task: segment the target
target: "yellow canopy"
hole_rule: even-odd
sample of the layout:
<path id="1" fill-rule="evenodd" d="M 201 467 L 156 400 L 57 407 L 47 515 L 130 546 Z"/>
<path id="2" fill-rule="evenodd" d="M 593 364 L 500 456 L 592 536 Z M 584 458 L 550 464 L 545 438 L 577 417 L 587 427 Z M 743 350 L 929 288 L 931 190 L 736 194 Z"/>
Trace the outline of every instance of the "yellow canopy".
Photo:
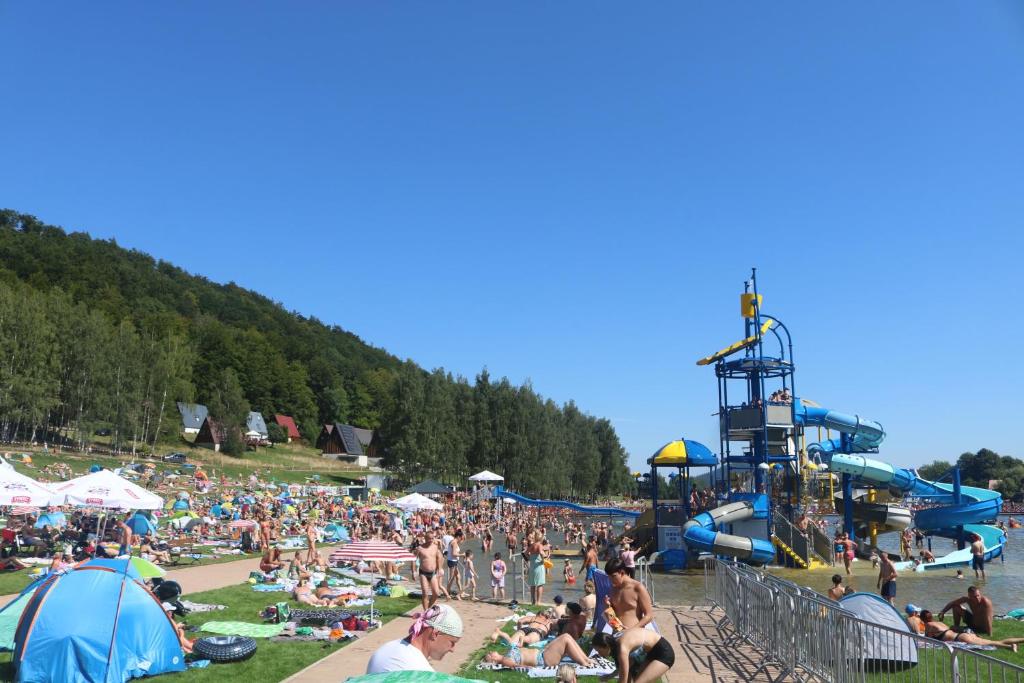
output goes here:
<path id="1" fill-rule="evenodd" d="M 685 442 L 682 440 L 676 440 L 667 444 L 658 451 L 654 457 L 653 464 L 658 465 L 686 465 L 687 451 Z"/>

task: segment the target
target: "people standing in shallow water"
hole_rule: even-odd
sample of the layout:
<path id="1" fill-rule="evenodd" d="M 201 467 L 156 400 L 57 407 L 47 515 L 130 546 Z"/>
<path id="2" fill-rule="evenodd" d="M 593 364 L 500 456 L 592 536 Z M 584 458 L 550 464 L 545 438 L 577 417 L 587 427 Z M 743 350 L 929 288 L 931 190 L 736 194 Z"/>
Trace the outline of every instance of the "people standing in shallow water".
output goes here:
<path id="1" fill-rule="evenodd" d="M 531 591 L 531 603 L 535 605 L 542 601 L 544 587 L 546 583 L 546 570 L 544 564 L 544 549 L 540 532 L 535 532 L 529 537 L 530 541 L 526 549 L 529 560 L 529 584 Z"/>

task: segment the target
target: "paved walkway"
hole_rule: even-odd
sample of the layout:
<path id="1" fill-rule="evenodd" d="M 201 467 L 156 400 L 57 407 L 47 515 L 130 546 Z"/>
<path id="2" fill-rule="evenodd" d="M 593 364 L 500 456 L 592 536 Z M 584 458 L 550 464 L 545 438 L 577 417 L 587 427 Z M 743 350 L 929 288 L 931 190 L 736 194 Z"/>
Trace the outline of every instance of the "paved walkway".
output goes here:
<path id="1" fill-rule="evenodd" d="M 728 683 L 752 681 L 774 681 L 780 673 L 776 667 L 770 666 L 765 670 L 760 670 L 761 656 L 755 649 L 742 642 L 737 643 L 729 640 L 733 633 L 728 627 L 719 626 L 717 622 L 723 617 L 721 611 L 711 612 L 709 607 L 655 608 L 655 619 L 664 637 L 672 643 L 676 656 L 676 663 L 664 678 L 667 683 Z"/>
<path id="2" fill-rule="evenodd" d="M 405 637 L 412 621 L 408 614 L 393 620 L 302 670 L 286 679 L 286 683 L 336 683 L 365 673 L 367 663 L 373 652 L 385 642 Z M 485 645 L 485 640 L 498 625 L 497 619 L 506 616 L 510 613 L 507 606 L 480 602 L 456 602 L 447 603 L 456 609 L 462 618 L 464 626 L 464 634 L 453 651 L 442 660 L 434 663 L 435 671 L 454 675 L 473 653 Z"/>

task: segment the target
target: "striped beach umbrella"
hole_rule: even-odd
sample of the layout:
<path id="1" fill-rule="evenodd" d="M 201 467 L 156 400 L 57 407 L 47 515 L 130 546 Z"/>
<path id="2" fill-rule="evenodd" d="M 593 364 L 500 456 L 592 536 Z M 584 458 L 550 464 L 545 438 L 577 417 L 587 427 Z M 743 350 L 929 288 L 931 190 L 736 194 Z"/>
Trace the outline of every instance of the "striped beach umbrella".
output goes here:
<path id="1" fill-rule="evenodd" d="M 247 519 L 240 519 L 232 521 L 228 524 L 228 527 L 234 529 L 247 529 L 256 527 L 259 524 L 256 521 Z"/>
<path id="2" fill-rule="evenodd" d="M 391 542 L 375 540 L 355 542 L 334 550 L 329 557 L 331 563 L 346 561 L 352 562 L 361 561 L 381 561 L 402 562 L 413 561 L 416 557 L 405 548 Z"/>
<path id="3" fill-rule="evenodd" d="M 36 507 L 28 506 L 18 506 L 13 508 L 11 514 L 16 516 L 25 515 L 35 515 L 40 512 L 40 508 Z"/>

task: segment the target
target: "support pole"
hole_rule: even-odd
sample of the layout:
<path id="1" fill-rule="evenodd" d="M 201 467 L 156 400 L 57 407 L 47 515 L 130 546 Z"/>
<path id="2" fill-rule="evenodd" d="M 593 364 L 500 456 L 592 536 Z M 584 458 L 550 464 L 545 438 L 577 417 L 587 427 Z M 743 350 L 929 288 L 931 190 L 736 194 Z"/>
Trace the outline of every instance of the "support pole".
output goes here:
<path id="1" fill-rule="evenodd" d="M 853 491 L 852 478 L 850 474 L 844 473 L 842 481 L 844 504 L 844 530 L 849 536 L 850 540 L 856 542 L 855 531 L 853 524 Z"/>
<path id="2" fill-rule="evenodd" d="M 959 466 L 955 466 L 952 471 L 953 495 L 953 503 L 958 506 L 962 504 L 962 489 L 961 474 Z M 964 528 L 962 524 L 956 526 L 957 534 L 957 547 L 961 550 L 965 548 Z"/>

